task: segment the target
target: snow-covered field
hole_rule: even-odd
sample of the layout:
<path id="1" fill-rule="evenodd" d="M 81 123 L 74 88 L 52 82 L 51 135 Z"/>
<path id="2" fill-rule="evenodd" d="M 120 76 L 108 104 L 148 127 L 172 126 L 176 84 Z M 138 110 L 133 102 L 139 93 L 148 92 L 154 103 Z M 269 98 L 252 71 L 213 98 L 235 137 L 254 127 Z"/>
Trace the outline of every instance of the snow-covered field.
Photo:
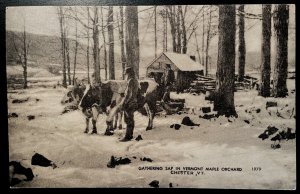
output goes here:
<path id="1" fill-rule="evenodd" d="M 154 180 L 159 180 L 159 187 L 168 187 L 171 182 L 173 187 L 216 188 L 281 189 L 296 189 L 296 140 L 282 141 L 280 149 L 272 149 L 270 138 L 263 141 L 257 137 L 271 124 L 280 129 L 292 128 L 296 130 L 295 117 L 295 94 L 290 92 L 287 98 L 279 99 L 259 97 L 254 90 L 235 93 L 235 105 L 239 117 L 235 119 L 222 117 L 210 120 L 199 118 L 202 113 L 199 109 L 203 106 L 213 106 L 204 100 L 204 95 L 196 96 L 189 94 L 171 94 L 171 97 L 186 98 L 186 106 L 192 110 L 185 114 L 166 116 L 157 116 L 154 121 L 154 129 L 146 132 L 147 117 L 135 112 L 136 127 L 134 131 L 134 138 L 141 134 L 143 141 L 119 142 L 119 138 L 124 137 L 125 129 L 117 130 L 113 136 L 104 136 L 105 124 L 105 115 L 100 115 L 97 123 L 98 135 L 84 134 L 85 122 L 84 116 L 79 110 L 67 113 L 61 114 L 64 107 L 59 103 L 65 93 L 65 89 L 59 88 L 32 88 L 25 90 L 8 91 L 8 113 L 18 113 L 18 118 L 8 118 L 9 136 L 9 161 L 20 161 L 22 165 L 32 168 L 35 178 L 31 181 L 23 181 L 14 187 L 149 187 L 149 183 Z M 31 158 L 35 152 L 40 153 L 57 164 L 58 168 L 36 166 L 31 164 Z M 118 157 L 127 157 L 131 160 L 130 164 L 116 166 L 115 168 L 108 168 L 107 164 L 112 155 Z M 196 123 L 200 123 L 199 127 L 182 126 L 178 131 L 170 127 L 171 124 L 180 123 L 184 116 L 188 116 Z M 198 167 L 197 171 L 190 170 L 188 174 L 173 174 L 178 166 L 181 172 L 186 167 Z M 278 101 L 278 107 L 273 107 L 266 110 L 265 106 L 267 100 Z M 12 103 L 12 99 L 21 99 L 29 97 L 29 101 L 22 103 Z M 143 170 L 147 166 L 162 167 L 164 170 Z M 295 80 L 288 80 L 289 91 L 295 88 Z M 241 168 L 241 171 L 224 171 L 224 168 Z M 154 162 L 140 161 L 143 157 L 151 158 Z M 27 115 L 34 115 L 36 119 L 28 120 Z M 205 169 L 215 166 L 215 171 Z M 281 118 L 276 115 L 277 110 L 282 116 Z M 249 125 L 243 120 L 249 120 Z M 260 113 L 255 112 L 259 107 Z M 248 110 L 253 110 L 250 114 Z"/>

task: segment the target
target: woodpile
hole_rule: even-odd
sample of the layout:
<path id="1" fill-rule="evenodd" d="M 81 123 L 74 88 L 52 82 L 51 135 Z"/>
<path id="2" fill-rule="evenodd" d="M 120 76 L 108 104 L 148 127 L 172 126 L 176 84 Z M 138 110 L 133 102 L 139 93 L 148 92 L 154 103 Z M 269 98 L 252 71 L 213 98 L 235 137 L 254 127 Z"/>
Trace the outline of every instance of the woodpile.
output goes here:
<path id="1" fill-rule="evenodd" d="M 243 90 L 248 89 L 253 89 L 258 83 L 258 79 L 250 76 L 244 76 L 243 81 L 239 81 L 238 79 L 238 75 L 235 75 L 235 91 Z"/>
<path id="2" fill-rule="evenodd" d="M 158 112 L 165 110 L 166 111 L 171 113 L 172 112 L 176 113 L 175 112 L 183 110 L 185 102 L 185 99 L 170 99 L 172 100 L 166 103 L 165 104 L 160 101 L 157 101 L 156 105 Z"/>
<path id="3" fill-rule="evenodd" d="M 215 90 L 216 80 L 213 78 L 204 76 L 197 74 L 196 73 L 197 78 L 191 83 L 191 87 L 189 88 L 189 92 L 192 93 L 205 93 L 207 91 L 213 91 Z"/>
<path id="4" fill-rule="evenodd" d="M 197 74 L 196 73 L 197 78 L 191 83 L 190 88 L 186 91 L 190 93 L 195 93 L 199 94 L 202 93 L 211 92 L 215 91 L 216 83 L 216 82 L 215 78 L 205 76 Z M 238 75 L 235 75 L 235 91 L 245 90 L 246 89 L 250 89 L 254 88 L 257 84 L 258 83 L 258 79 L 253 77 L 248 76 L 244 76 L 244 80 L 243 81 L 239 81 L 238 79 Z"/>

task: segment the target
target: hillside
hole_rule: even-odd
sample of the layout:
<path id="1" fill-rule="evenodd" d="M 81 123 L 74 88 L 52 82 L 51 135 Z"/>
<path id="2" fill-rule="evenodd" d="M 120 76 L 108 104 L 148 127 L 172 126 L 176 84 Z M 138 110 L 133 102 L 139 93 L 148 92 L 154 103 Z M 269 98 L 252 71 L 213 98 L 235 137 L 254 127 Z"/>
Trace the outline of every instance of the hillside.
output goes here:
<path id="1" fill-rule="evenodd" d="M 55 36 L 40 35 L 29 33 L 27 35 L 30 42 L 29 55 L 29 67 L 38 67 L 44 69 L 48 69 L 48 66 L 52 66 L 54 64 L 59 67 L 62 62 L 60 50 L 61 46 L 60 37 Z M 21 46 L 20 38 L 16 38 L 22 36 L 22 32 L 6 31 L 6 47 L 7 65 L 10 66 L 16 64 L 17 56 L 14 47 L 14 39 L 17 46 Z M 246 72 L 256 70 L 260 65 L 261 56 L 260 52 L 256 52 L 252 51 L 246 53 Z M 80 43 L 77 58 L 77 70 L 86 70 L 86 45 Z M 210 62 L 209 69 L 211 69 L 211 73 L 215 72 L 217 61 L 217 45 L 212 44 L 210 50 Z M 154 58 L 154 56 L 143 54 L 141 51 L 140 62 L 140 73 L 143 77 L 145 73 L 145 68 Z M 115 67 L 117 77 L 121 69 L 120 56 L 118 51 L 118 47 L 116 45 L 115 50 Z M 74 55 L 75 41 L 70 38 L 70 44 L 71 52 L 70 57 L 72 70 L 74 61 Z M 295 66 L 295 62 L 294 53 L 289 53 L 289 68 L 293 68 Z M 104 67 L 104 55 L 103 50 L 101 50 L 100 57 L 101 61 L 100 62 L 103 69 Z M 90 55 L 90 67 L 92 70 L 92 65 L 93 61 L 92 56 L 92 48 L 91 48 Z M 272 53 L 272 63 L 271 65 L 273 70 L 274 65 L 275 53 Z M 238 56 L 236 56 L 236 72 L 238 69 Z M 146 46 L 145 42 L 141 47 L 141 49 Z M 198 59 L 197 55 L 195 59 Z"/>
<path id="2" fill-rule="evenodd" d="M 60 38 L 56 36 L 39 35 L 30 33 L 28 33 L 27 36 L 30 42 L 29 55 L 29 66 L 34 67 L 39 67 L 45 69 L 50 65 L 55 64 L 62 64 L 61 53 L 61 45 Z M 18 32 L 10 31 L 6 31 L 6 53 L 7 65 L 10 66 L 16 64 L 17 58 L 16 52 L 14 48 L 14 44 L 13 40 L 15 40 L 16 45 L 21 48 L 21 42 L 19 37 L 22 37 L 22 33 Z M 77 70 L 86 70 L 86 45 L 80 43 L 78 47 L 77 63 Z M 74 62 L 74 57 L 75 41 L 70 38 L 70 45 L 71 51 L 70 55 L 71 65 L 71 70 Z M 115 68 L 117 71 L 121 69 L 120 55 L 117 51 L 118 48 L 115 48 Z M 140 56 L 140 63 L 141 69 L 154 59 L 151 57 L 146 57 Z M 101 67 L 104 68 L 104 54 L 102 51 L 100 54 L 101 63 Z M 92 57 L 92 48 L 90 48 L 90 64 L 92 69 L 93 58 Z"/>
<path id="3" fill-rule="evenodd" d="M 253 52 L 247 52 L 246 55 L 246 61 L 245 70 L 246 72 L 250 72 L 254 71 L 259 70 L 261 62 L 261 53 L 259 52 L 255 52 L 251 51 Z M 216 70 L 217 66 L 217 62 L 218 54 L 217 52 L 215 53 L 210 53 L 211 60 L 211 64 L 208 68 L 212 70 L 212 72 Z M 295 60 L 294 55 L 293 53 L 289 53 L 288 62 L 288 68 L 295 68 Z M 274 68 L 275 63 L 275 54 L 273 51 L 271 58 L 271 70 L 275 69 Z M 235 70 L 237 73 L 238 71 L 238 56 L 236 51 Z M 217 51 L 217 48 L 211 48 L 212 51 Z"/>
<path id="4" fill-rule="evenodd" d="M 27 36 L 30 42 L 29 55 L 29 60 L 36 64 L 40 67 L 44 67 L 50 64 L 62 64 L 61 53 L 61 44 L 60 37 L 54 36 L 39 35 L 30 33 L 28 33 Z M 21 46 L 21 42 L 19 37 L 22 37 L 22 34 L 20 32 L 6 31 L 6 47 L 7 65 L 11 65 L 16 62 L 17 56 L 14 47 L 14 43 L 13 41 L 14 39 L 16 44 L 19 48 Z M 79 43 L 78 50 L 77 60 L 78 64 L 78 69 L 86 69 L 86 45 Z M 71 51 L 70 56 L 71 63 L 73 66 L 75 44 L 75 40 L 70 39 L 70 47 Z M 101 63 L 103 66 L 104 60 L 103 53 L 101 52 L 100 58 L 102 59 Z M 116 61 L 119 61 L 120 57 L 116 52 L 115 57 Z M 92 55 L 91 55 L 90 60 L 92 65 Z M 92 50 L 90 47 L 91 51 L 89 52 L 92 54 Z"/>

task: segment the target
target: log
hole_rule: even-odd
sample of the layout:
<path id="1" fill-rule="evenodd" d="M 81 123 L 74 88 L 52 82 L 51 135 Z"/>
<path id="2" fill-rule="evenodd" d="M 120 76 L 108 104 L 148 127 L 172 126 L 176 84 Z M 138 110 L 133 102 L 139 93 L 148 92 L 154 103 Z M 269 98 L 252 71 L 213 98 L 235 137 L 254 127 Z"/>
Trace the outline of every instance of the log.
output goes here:
<path id="1" fill-rule="evenodd" d="M 199 78 L 210 80 L 214 80 L 214 78 L 208 77 L 201 75 L 197 74 L 195 75 Z"/>
<path id="2" fill-rule="evenodd" d="M 266 104 L 266 109 L 270 107 L 277 107 L 277 102 L 269 101 L 267 101 Z"/>
<path id="3" fill-rule="evenodd" d="M 214 81 L 194 81 L 191 83 L 202 84 L 215 84 L 217 83 L 213 80 Z"/>

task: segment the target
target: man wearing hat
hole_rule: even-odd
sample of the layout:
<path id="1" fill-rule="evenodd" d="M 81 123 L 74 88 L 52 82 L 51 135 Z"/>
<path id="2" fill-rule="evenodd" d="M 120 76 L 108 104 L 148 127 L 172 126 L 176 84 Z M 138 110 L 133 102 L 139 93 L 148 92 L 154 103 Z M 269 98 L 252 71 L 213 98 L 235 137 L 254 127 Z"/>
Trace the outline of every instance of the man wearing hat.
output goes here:
<path id="1" fill-rule="evenodd" d="M 163 80 L 164 82 L 165 87 L 170 86 L 172 86 L 173 85 L 175 81 L 175 77 L 174 72 L 171 68 L 171 65 L 170 64 L 166 64 L 166 68 L 163 78 L 165 79 Z"/>
<path id="2" fill-rule="evenodd" d="M 137 109 L 137 98 L 139 86 L 139 84 L 134 71 L 132 67 L 126 67 L 125 72 L 125 77 L 127 81 L 127 86 L 125 90 L 124 97 L 121 103 L 121 108 L 124 112 L 124 120 L 127 126 L 126 130 L 126 134 L 124 138 L 119 141 L 121 141 L 126 142 L 124 141 L 129 141 L 133 138 L 134 122 L 134 113 Z"/>
<path id="3" fill-rule="evenodd" d="M 175 81 L 175 77 L 174 72 L 171 68 L 170 64 L 166 64 L 166 69 L 164 73 L 163 79 L 165 80 L 163 80 L 164 86 L 164 90 L 165 92 L 163 96 L 169 96 L 170 94 L 170 92 L 172 88 Z M 163 99 L 165 99 L 164 97 Z"/>
<path id="4" fill-rule="evenodd" d="M 164 89 L 164 94 L 161 103 L 162 107 L 163 107 L 167 114 L 173 114 L 177 112 L 179 108 L 175 109 L 172 108 L 167 104 L 171 101 L 170 94 L 171 91 L 174 83 L 175 81 L 175 77 L 174 72 L 171 68 L 171 66 L 170 64 L 166 64 L 166 69 L 163 77 Z"/>

